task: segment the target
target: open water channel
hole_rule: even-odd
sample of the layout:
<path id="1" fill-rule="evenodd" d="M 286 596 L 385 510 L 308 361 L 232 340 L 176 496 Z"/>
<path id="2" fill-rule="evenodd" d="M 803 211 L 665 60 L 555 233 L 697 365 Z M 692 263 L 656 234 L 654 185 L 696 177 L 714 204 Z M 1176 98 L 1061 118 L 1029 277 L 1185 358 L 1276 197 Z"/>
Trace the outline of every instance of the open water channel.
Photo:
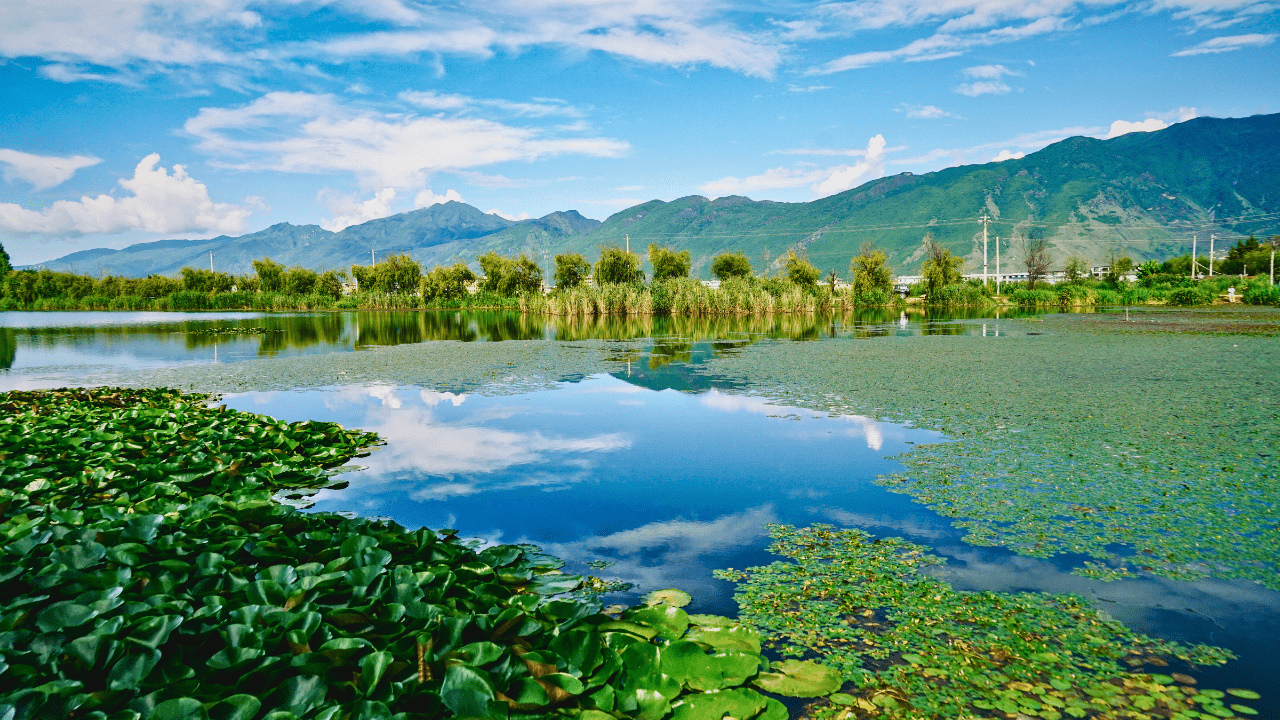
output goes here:
<path id="1" fill-rule="evenodd" d="M 489 542 L 531 542 L 570 562 L 569 570 L 606 579 L 622 590 L 604 598 L 625 603 L 650 590 L 678 586 L 694 595 L 691 611 L 734 614 L 733 585 L 712 578 L 712 570 L 768 563 L 766 523 L 826 523 L 900 537 L 928 546 L 949 562 L 937 573 L 960 589 L 1076 592 L 1139 631 L 1172 639 L 1226 646 L 1242 657 L 1224 668 L 1195 671 L 1211 687 L 1251 687 L 1264 694 L 1259 710 L 1279 712 L 1280 594 L 1247 580 L 1179 580 L 1149 575 L 1110 583 L 1070 573 L 1083 559 L 1064 552 L 1049 558 L 1025 557 L 1005 548 L 967 545 L 964 530 L 906 494 L 895 493 L 876 483 L 877 477 L 904 471 L 897 458 L 920 444 L 948 442 L 940 433 L 866 417 L 800 407 L 753 391 L 750 382 L 697 371 L 702 364 L 758 344 L 867 340 L 954 334 L 999 343 L 1038 334 L 1028 323 L 1010 324 L 1008 316 L 944 317 L 875 312 L 844 318 L 547 320 L 502 313 L 369 313 L 313 314 L 203 313 L 0 313 L 0 390 L 130 381 L 131 373 L 179 370 L 214 373 L 240 362 L 287 363 L 310 356 L 368 351 L 378 347 L 439 342 L 541 341 L 551 346 L 604 341 L 609 362 L 538 387 L 504 386 L 501 377 L 484 385 L 412 384 L 389 378 L 281 388 L 278 382 L 223 395 L 228 406 L 291 420 L 328 420 L 376 432 L 386 441 L 345 476 L 350 485 L 311 497 L 315 509 L 388 517 L 407 527 L 451 527 Z"/>

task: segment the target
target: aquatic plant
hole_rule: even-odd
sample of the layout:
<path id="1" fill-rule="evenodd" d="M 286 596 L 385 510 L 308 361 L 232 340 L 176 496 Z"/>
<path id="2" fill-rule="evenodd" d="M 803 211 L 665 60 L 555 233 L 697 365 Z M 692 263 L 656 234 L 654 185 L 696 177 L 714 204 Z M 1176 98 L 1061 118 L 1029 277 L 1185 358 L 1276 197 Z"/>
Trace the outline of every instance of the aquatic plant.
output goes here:
<path id="1" fill-rule="evenodd" d="M 944 562 L 920 546 L 895 538 L 874 540 L 865 532 L 822 525 L 802 529 L 771 525 L 771 551 L 787 559 L 767 566 L 717 572 L 717 577 L 740 583 L 736 595 L 742 621 L 760 630 L 768 647 L 788 657 L 818 658 L 824 665 L 839 669 L 849 688 L 810 708 L 810 717 L 939 718 L 985 717 L 1094 718 L 1207 718 L 1257 714 L 1234 698 L 1257 698 L 1257 693 L 1235 689 L 1228 708 L 1223 691 L 1201 690 L 1175 681 L 1172 676 L 1133 671 L 1148 664 L 1163 668 L 1173 658 L 1194 664 L 1218 665 L 1233 657 L 1228 651 L 1202 645 L 1188 646 L 1139 635 L 1073 596 L 1030 593 L 961 592 L 921 571 Z"/>
<path id="2" fill-rule="evenodd" d="M 726 714 L 746 720 L 786 720 L 785 707 L 749 686 L 773 681 L 756 634 L 727 618 L 686 614 L 687 594 L 666 590 L 616 617 L 600 613 L 599 603 L 553 597 L 580 588 L 581 578 L 560 573 L 562 562 L 526 545 L 480 548 L 448 531 L 408 531 L 390 522 L 299 511 L 272 496 L 299 502 L 308 491 L 336 483 L 330 469 L 369 447 L 376 437 L 329 423 L 290 423 L 204 404 L 208 398 L 170 390 L 97 389 L 5 393 L 0 396 L 0 535 L 0 719 L 79 718 L 90 720 L 339 720 L 402 720 L 441 717 L 524 718 L 549 717 L 717 720 Z"/>

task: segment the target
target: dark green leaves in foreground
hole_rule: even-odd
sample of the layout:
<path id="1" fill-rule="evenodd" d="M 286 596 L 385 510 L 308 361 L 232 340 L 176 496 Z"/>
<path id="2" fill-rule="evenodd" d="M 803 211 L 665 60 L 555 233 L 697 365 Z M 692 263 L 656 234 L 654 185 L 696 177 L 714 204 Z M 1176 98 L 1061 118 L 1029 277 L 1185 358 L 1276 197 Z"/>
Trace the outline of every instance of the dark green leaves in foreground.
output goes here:
<path id="1" fill-rule="evenodd" d="M 833 694 L 810 709 L 816 718 L 888 718 L 1035 717 L 1051 720 L 1066 718 L 1172 718 L 1186 720 L 1257 714 L 1240 700 L 1259 697 L 1248 690 L 1198 690 L 1167 675 L 1133 672 L 1148 665 L 1162 670 L 1173 658 L 1195 664 L 1222 664 L 1231 654 L 1218 648 L 1173 644 L 1133 633 L 1122 624 L 1088 607 L 1082 599 L 1065 595 L 960 592 L 919 570 L 943 562 L 916 545 L 897 539 L 872 540 L 866 532 L 820 526 L 804 529 L 772 526 L 772 551 L 790 560 L 743 571 L 721 571 L 717 576 L 742 583 L 737 594 L 743 623 L 757 628 L 782 655 L 815 657 L 828 667 L 790 660 L 757 677 L 756 685 L 779 694 L 828 694 L 839 686 L 830 669 L 835 667 L 857 690 Z"/>
<path id="2" fill-rule="evenodd" d="M 757 633 L 723 617 L 686 614 L 687 595 L 668 589 L 616 617 L 600 613 L 598 603 L 552 597 L 579 587 L 581 579 L 559 573 L 562 563 L 527 546 L 478 547 L 453 535 L 328 514 L 307 514 L 275 501 L 330 484 L 325 468 L 345 462 L 377 438 L 327 423 L 290 423 L 204 405 L 206 398 L 166 390 L 134 391 L 108 389 L 7 393 L 0 400 L 0 720 L 267 720 L 402 720 L 456 716 L 508 720 L 549 716 L 694 720 L 785 720 L 784 706 L 748 686 L 768 668 Z"/>

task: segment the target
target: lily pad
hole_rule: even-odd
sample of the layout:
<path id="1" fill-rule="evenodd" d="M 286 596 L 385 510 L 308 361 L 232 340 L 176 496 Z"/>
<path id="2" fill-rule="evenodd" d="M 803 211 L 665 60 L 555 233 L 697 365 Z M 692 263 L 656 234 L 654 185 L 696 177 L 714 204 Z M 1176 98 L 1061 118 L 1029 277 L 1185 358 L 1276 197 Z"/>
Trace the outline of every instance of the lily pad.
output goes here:
<path id="1" fill-rule="evenodd" d="M 792 697 L 815 697 L 827 695 L 839 689 L 843 683 L 840 673 L 835 669 L 810 661 L 800 661 L 793 659 L 774 663 L 772 668 L 777 672 L 761 673 L 753 683 L 763 689 L 777 694 Z"/>
<path id="2" fill-rule="evenodd" d="M 661 605 L 665 605 L 676 608 L 681 608 L 687 605 L 691 602 L 691 596 L 687 593 L 678 589 L 670 588 L 666 589 L 653 591 L 645 595 L 643 599 L 643 603 L 650 606 Z"/>

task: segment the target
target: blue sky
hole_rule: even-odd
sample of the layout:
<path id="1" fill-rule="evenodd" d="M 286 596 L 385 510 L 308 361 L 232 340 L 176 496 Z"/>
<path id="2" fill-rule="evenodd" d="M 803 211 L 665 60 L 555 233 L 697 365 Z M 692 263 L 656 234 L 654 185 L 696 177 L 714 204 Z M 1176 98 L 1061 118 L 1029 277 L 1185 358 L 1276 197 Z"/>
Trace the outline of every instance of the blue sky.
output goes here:
<path id="1" fill-rule="evenodd" d="M 1161 0 L 1132 4 L 1070 0 L 938 0 L 732 3 L 713 0 L 493 0 L 482 3 L 399 0 L 246 2 L 242 0 L 67 0 L 54 6 L 35 0 L 8 0 L 0 40 L 0 172 L 0 239 L 17 264 L 35 263 L 83 249 L 165 238 L 244 234 L 281 222 L 340 227 L 454 198 L 517 219 L 571 208 L 598 219 L 640 202 L 695 194 L 806 202 L 879 177 L 1018 156 L 1070 135 L 1107 136 L 1162 127 L 1195 116 L 1235 117 L 1280 111 L 1280 6 L 1268 0 Z"/>

